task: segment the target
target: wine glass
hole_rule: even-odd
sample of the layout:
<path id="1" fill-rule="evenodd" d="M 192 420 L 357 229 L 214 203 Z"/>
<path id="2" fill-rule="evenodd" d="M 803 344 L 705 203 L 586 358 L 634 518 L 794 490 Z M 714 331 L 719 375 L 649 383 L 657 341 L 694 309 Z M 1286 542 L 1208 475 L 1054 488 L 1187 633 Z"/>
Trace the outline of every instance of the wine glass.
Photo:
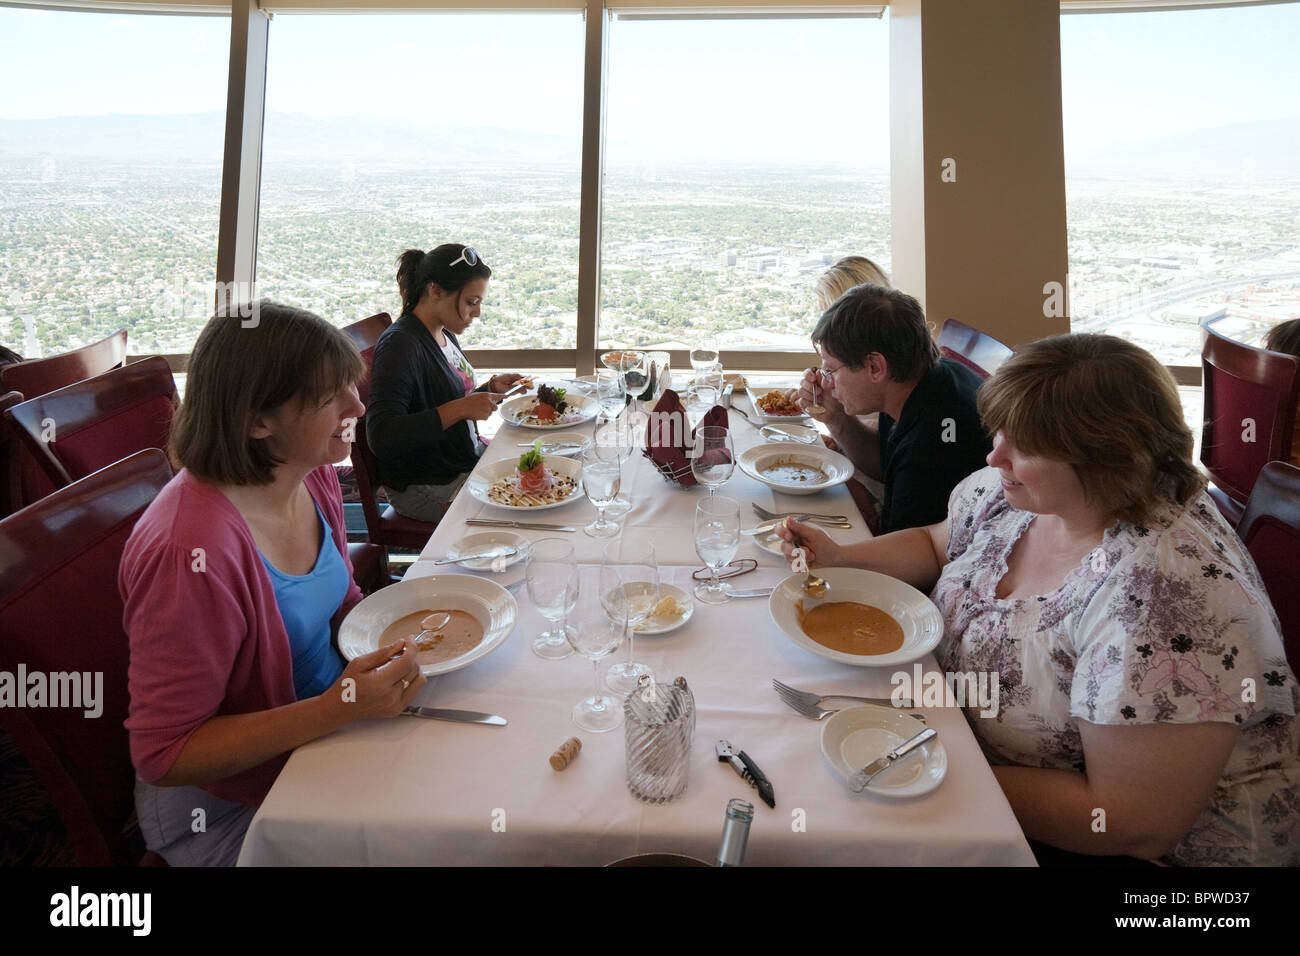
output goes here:
<path id="1" fill-rule="evenodd" d="M 691 460 L 691 469 L 698 482 L 707 485 L 711 498 L 717 488 L 726 483 L 734 472 L 735 464 L 734 446 L 728 429 L 721 426 L 712 425 L 696 428 Z"/>
<path id="2" fill-rule="evenodd" d="M 690 362 L 697 375 L 702 370 L 717 363 L 719 358 L 719 351 L 710 343 L 692 349 L 690 355 Z"/>
<path id="3" fill-rule="evenodd" d="M 738 550 L 740 534 L 739 504 L 735 500 L 722 496 L 701 499 L 697 504 L 694 522 L 694 538 L 697 554 L 710 570 L 710 582 L 695 586 L 694 596 L 703 603 L 714 605 L 726 603 L 730 598 L 730 586 L 718 577 L 718 571 L 732 561 Z"/>
<path id="4" fill-rule="evenodd" d="M 621 486 L 621 465 L 617 459 L 608 460 L 593 454 L 582 463 L 582 476 L 583 486 L 587 497 L 598 510 L 598 517 L 584 527 L 584 531 L 588 536 L 601 538 L 616 535 L 620 526 L 615 522 L 606 519 L 605 510 L 615 499 Z"/>
<path id="5" fill-rule="evenodd" d="M 653 544 L 620 540 L 606 545 L 601 565 L 600 594 L 606 613 L 616 620 L 624 619 L 628 646 L 628 659 L 612 666 L 606 673 L 606 686 L 619 693 L 626 694 L 637 688 L 641 675 L 654 677 L 649 667 L 634 660 L 634 628 L 646 620 L 659 600 L 659 577 Z"/>
<path id="6" fill-rule="evenodd" d="M 561 539 L 544 539 L 535 543 L 526 566 L 526 584 L 528 592 L 541 616 L 559 627 L 544 632 L 531 643 L 532 650 L 540 657 L 550 660 L 560 660 L 572 654 L 564 621 L 576 604 L 579 591 L 579 577 L 573 545 Z"/>
<path id="7" fill-rule="evenodd" d="M 625 350 L 620 355 L 617 362 L 620 384 L 628 400 L 634 400 L 647 388 L 649 377 L 649 359 L 646 352 L 635 350 Z"/>
<path id="8" fill-rule="evenodd" d="M 634 446 L 633 427 L 616 419 L 606 419 L 603 415 L 598 419 L 595 431 L 594 451 L 596 456 L 607 461 L 616 461 L 621 471 L 622 466 L 631 456 Z M 630 512 L 631 506 L 630 497 L 620 487 L 619 493 L 609 502 L 605 513 L 612 519 L 617 520 Z"/>
<path id="9" fill-rule="evenodd" d="M 603 414 L 609 418 L 616 416 L 622 411 L 627 402 L 618 370 L 606 368 L 597 370 L 596 387 L 597 399 Z"/>
<path id="10" fill-rule="evenodd" d="M 626 628 L 626 618 L 613 616 L 607 613 L 600 595 L 599 569 L 589 567 L 580 573 L 585 580 L 580 589 L 580 597 L 572 627 L 565 629 L 569 642 L 578 653 L 592 661 L 594 670 L 594 694 L 577 704 L 572 709 L 572 720 L 580 729 L 595 733 L 603 733 L 614 729 L 622 723 L 623 713 L 620 701 L 601 692 L 599 662 L 614 652 L 624 639 Z"/>
<path id="11" fill-rule="evenodd" d="M 724 380 L 722 366 L 716 362 L 697 370 L 694 383 L 695 390 L 700 399 L 707 402 L 711 406 L 717 404 L 722 391 Z"/>

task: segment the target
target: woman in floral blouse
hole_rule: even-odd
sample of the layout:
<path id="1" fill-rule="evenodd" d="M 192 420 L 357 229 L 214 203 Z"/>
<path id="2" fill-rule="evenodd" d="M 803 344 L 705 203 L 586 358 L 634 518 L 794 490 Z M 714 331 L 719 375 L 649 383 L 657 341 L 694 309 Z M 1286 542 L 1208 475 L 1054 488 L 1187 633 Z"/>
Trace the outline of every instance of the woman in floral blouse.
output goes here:
<path id="1" fill-rule="evenodd" d="M 985 719 L 969 708 L 968 717 L 1028 838 L 1077 854 L 1136 857 L 1171 864 L 1300 864 L 1300 734 L 1295 717 L 1300 695 L 1284 654 L 1277 621 L 1252 560 L 1205 493 L 1173 380 L 1151 355 L 1122 339 L 1098 335 L 1064 335 L 1033 342 L 1010 360 L 979 391 L 980 416 L 995 440 L 988 464 L 954 489 L 946 522 L 843 547 L 797 521 L 783 530 L 787 555 L 800 543 L 811 565 L 871 567 L 929 590 L 946 623 L 937 658 L 944 671 L 989 672 L 1000 680 L 999 712 Z"/>

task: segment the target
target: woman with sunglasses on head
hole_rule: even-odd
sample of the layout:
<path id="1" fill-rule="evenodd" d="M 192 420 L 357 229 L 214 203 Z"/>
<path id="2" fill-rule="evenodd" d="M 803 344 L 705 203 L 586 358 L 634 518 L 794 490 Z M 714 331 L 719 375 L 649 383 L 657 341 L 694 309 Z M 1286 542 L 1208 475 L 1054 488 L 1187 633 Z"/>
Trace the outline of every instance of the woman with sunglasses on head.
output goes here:
<path id="1" fill-rule="evenodd" d="M 380 483 L 387 488 L 389 500 L 400 514 L 421 521 L 438 521 L 476 463 L 485 445 L 474 422 L 489 418 L 501 400 L 499 396 L 524 377 L 516 373 L 494 375 L 476 388 L 474 372 L 457 341 L 478 315 L 492 271 L 472 247 L 446 243 L 426 253 L 416 249 L 405 250 L 397 260 L 397 279 L 403 312 L 375 345 L 365 438 L 377 459 Z"/>

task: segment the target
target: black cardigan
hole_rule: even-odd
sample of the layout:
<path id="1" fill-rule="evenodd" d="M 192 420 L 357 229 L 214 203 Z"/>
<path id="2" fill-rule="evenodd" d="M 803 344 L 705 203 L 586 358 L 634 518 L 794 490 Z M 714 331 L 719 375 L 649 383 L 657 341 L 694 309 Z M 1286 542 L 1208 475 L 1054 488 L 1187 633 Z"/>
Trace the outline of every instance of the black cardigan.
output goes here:
<path id="1" fill-rule="evenodd" d="M 414 484 L 446 484 L 474 468 L 479 456 L 468 421 L 462 420 L 444 431 L 437 407 L 464 396 L 462 380 L 450 365 L 432 335 L 419 319 L 407 312 L 382 334 L 373 354 L 369 403 L 365 414 L 367 443 L 377 459 L 380 483 L 399 492 Z M 443 330 L 448 339 L 459 346 L 455 335 Z M 487 382 L 475 390 L 486 390 Z"/>

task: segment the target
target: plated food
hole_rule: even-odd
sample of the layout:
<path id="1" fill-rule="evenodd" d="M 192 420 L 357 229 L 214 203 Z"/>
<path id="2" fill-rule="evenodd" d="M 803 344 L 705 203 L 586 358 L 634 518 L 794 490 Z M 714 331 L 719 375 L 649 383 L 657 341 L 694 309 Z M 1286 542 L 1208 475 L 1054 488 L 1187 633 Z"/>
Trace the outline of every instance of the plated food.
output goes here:
<path id="1" fill-rule="evenodd" d="M 853 464 L 844 456 L 827 448 L 819 443 L 806 446 L 785 441 L 776 441 L 753 446 L 740 455 L 738 462 L 742 471 L 769 487 L 787 494 L 800 495 L 812 494 L 845 483 L 853 474 Z"/>
<path id="2" fill-rule="evenodd" d="M 535 446 L 518 459 L 507 459 L 476 469 L 465 484 L 470 494 L 479 501 L 509 510 L 524 511 L 542 510 L 560 506 L 582 498 L 581 462 L 558 455 L 543 456 Z"/>
<path id="3" fill-rule="evenodd" d="M 924 594 L 904 582 L 880 573 L 852 568 L 827 568 L 816 571 L 832 586 L 827 601 L 819 602 L 809 599 L 802 589 L 805 574 L 793 574 L 775 588 L 769 599 L 769 613 L 780 632 L 793 643 L 820 657 L 857 667 L 894 667 L 918 660 L 937 647 L 943 633 L 943 620 L 938 610 Z M 875 644 L 876 653 L 861 653 L 861 646 L 872 639 L 858 633 L 869 616 L 884 635 L 888 629 L 884 620 L 857 610 L 824 612 L 825 617 L 816 609 L 837 603 L 857 604 L 881 612 L 902 630 L 902 643 L 893 651 L 880 651 L 881 644 Z M 804 623 L 814 617 L 814 629 L 834 643 L 843 641 L 855 649 L 847 651 L 816 640 L 805 630 Z"/>
<path id="4" fill-rule="evenodd" d="M 503 644 L 514 628 L 518 614 L 517 602 L 507 590 L 489 579 L 462 573 L 443 574 L 413 578 L 409 576 L 368 596 L 352 608 L 340 627 L 338 639 L 339 650 L 348 661 L 373 651 L 392 640 L 422 631 L 421 622 L 432 612 L 451 613 L 454 620 L 447 627 L 454 628 L 459 620 L 462 627 L 470 627 L 467 618 L 479 629 L 477 641 L 472 640 L 473 631 L 459 632 L 453 643 L 447 643 L 449 635 L 419 651 L 421 671 L 426 677 L 458 670 L 482 658 Z"/>
<path id="5" fill-rule="evenodd" d="M 904 644 L 903 628 L 892 616 L 876 607 L 852 601 L 835 601 L 821 603 L 811 608 L 805 608 L 805 601 L 796 603 L 796 613 L 803 632 L 814 641 L 831 649 L 851 654 L 868 656 L 894 652 Z"/>
<path id="6" fill-rule="evenodd" d="M 805 413 L 803 409 L 789 398 L 784 391 L 770 390 L 754 399 L 757 410 L 769 417 L 777 417 L 788 418 L 803 417 Z"/>
<path id="7" fill-rule="evenodd" d="M 380 646 L 402 640 L 408 637 L 415 639 L 420 665 L 436 664 L 453 659 L 471 651 L 481 642 L 484 631 L 482 624 L 471 614 L 463 610 L 439 609 L 422 609 L 401 617 L 385 628 L 380 639 Z M 427 628 L 438 625 L 443 614 L 450 616 L 447 622 L 432 632 L 426 632 Z"/>
<path id="8" fill-rule="evenodd" d="M 501 405 L 499 410 L 505 423 L 522 427 L 542 429 L 558 429 L 589 420 L 599 411 L 599 405 L 594 399 L 562 388 L 552 388 L 543 384 L 535 396 L 522 396 L 509 400 Z"/>
<path id="9" fill-rule="evenodd" d="M 654 636 L 676 630 L 687 622 L 693 614 L 694 604 L 692 598 L 684 589 L 662 582 L 659 587 L 660 599 L 651 611 L 647 619 L 635 626 L 634 630 L 637 635 Z"/>
<path id="10" fill-rule="evenodd" d="M 924 727 L 908 711 L 873 705 L 863 705 L 842 710 L 832 715 L 823 725 L 821 743 L 823 756 L 846 785 L 853 774 L 907 740 Z M 863 793 L 898 798 L 917 796 L 934 790 L 945 778 L 948 762 L 946 752 L 940 740 L 934 739 L 872 779 Z"/>

